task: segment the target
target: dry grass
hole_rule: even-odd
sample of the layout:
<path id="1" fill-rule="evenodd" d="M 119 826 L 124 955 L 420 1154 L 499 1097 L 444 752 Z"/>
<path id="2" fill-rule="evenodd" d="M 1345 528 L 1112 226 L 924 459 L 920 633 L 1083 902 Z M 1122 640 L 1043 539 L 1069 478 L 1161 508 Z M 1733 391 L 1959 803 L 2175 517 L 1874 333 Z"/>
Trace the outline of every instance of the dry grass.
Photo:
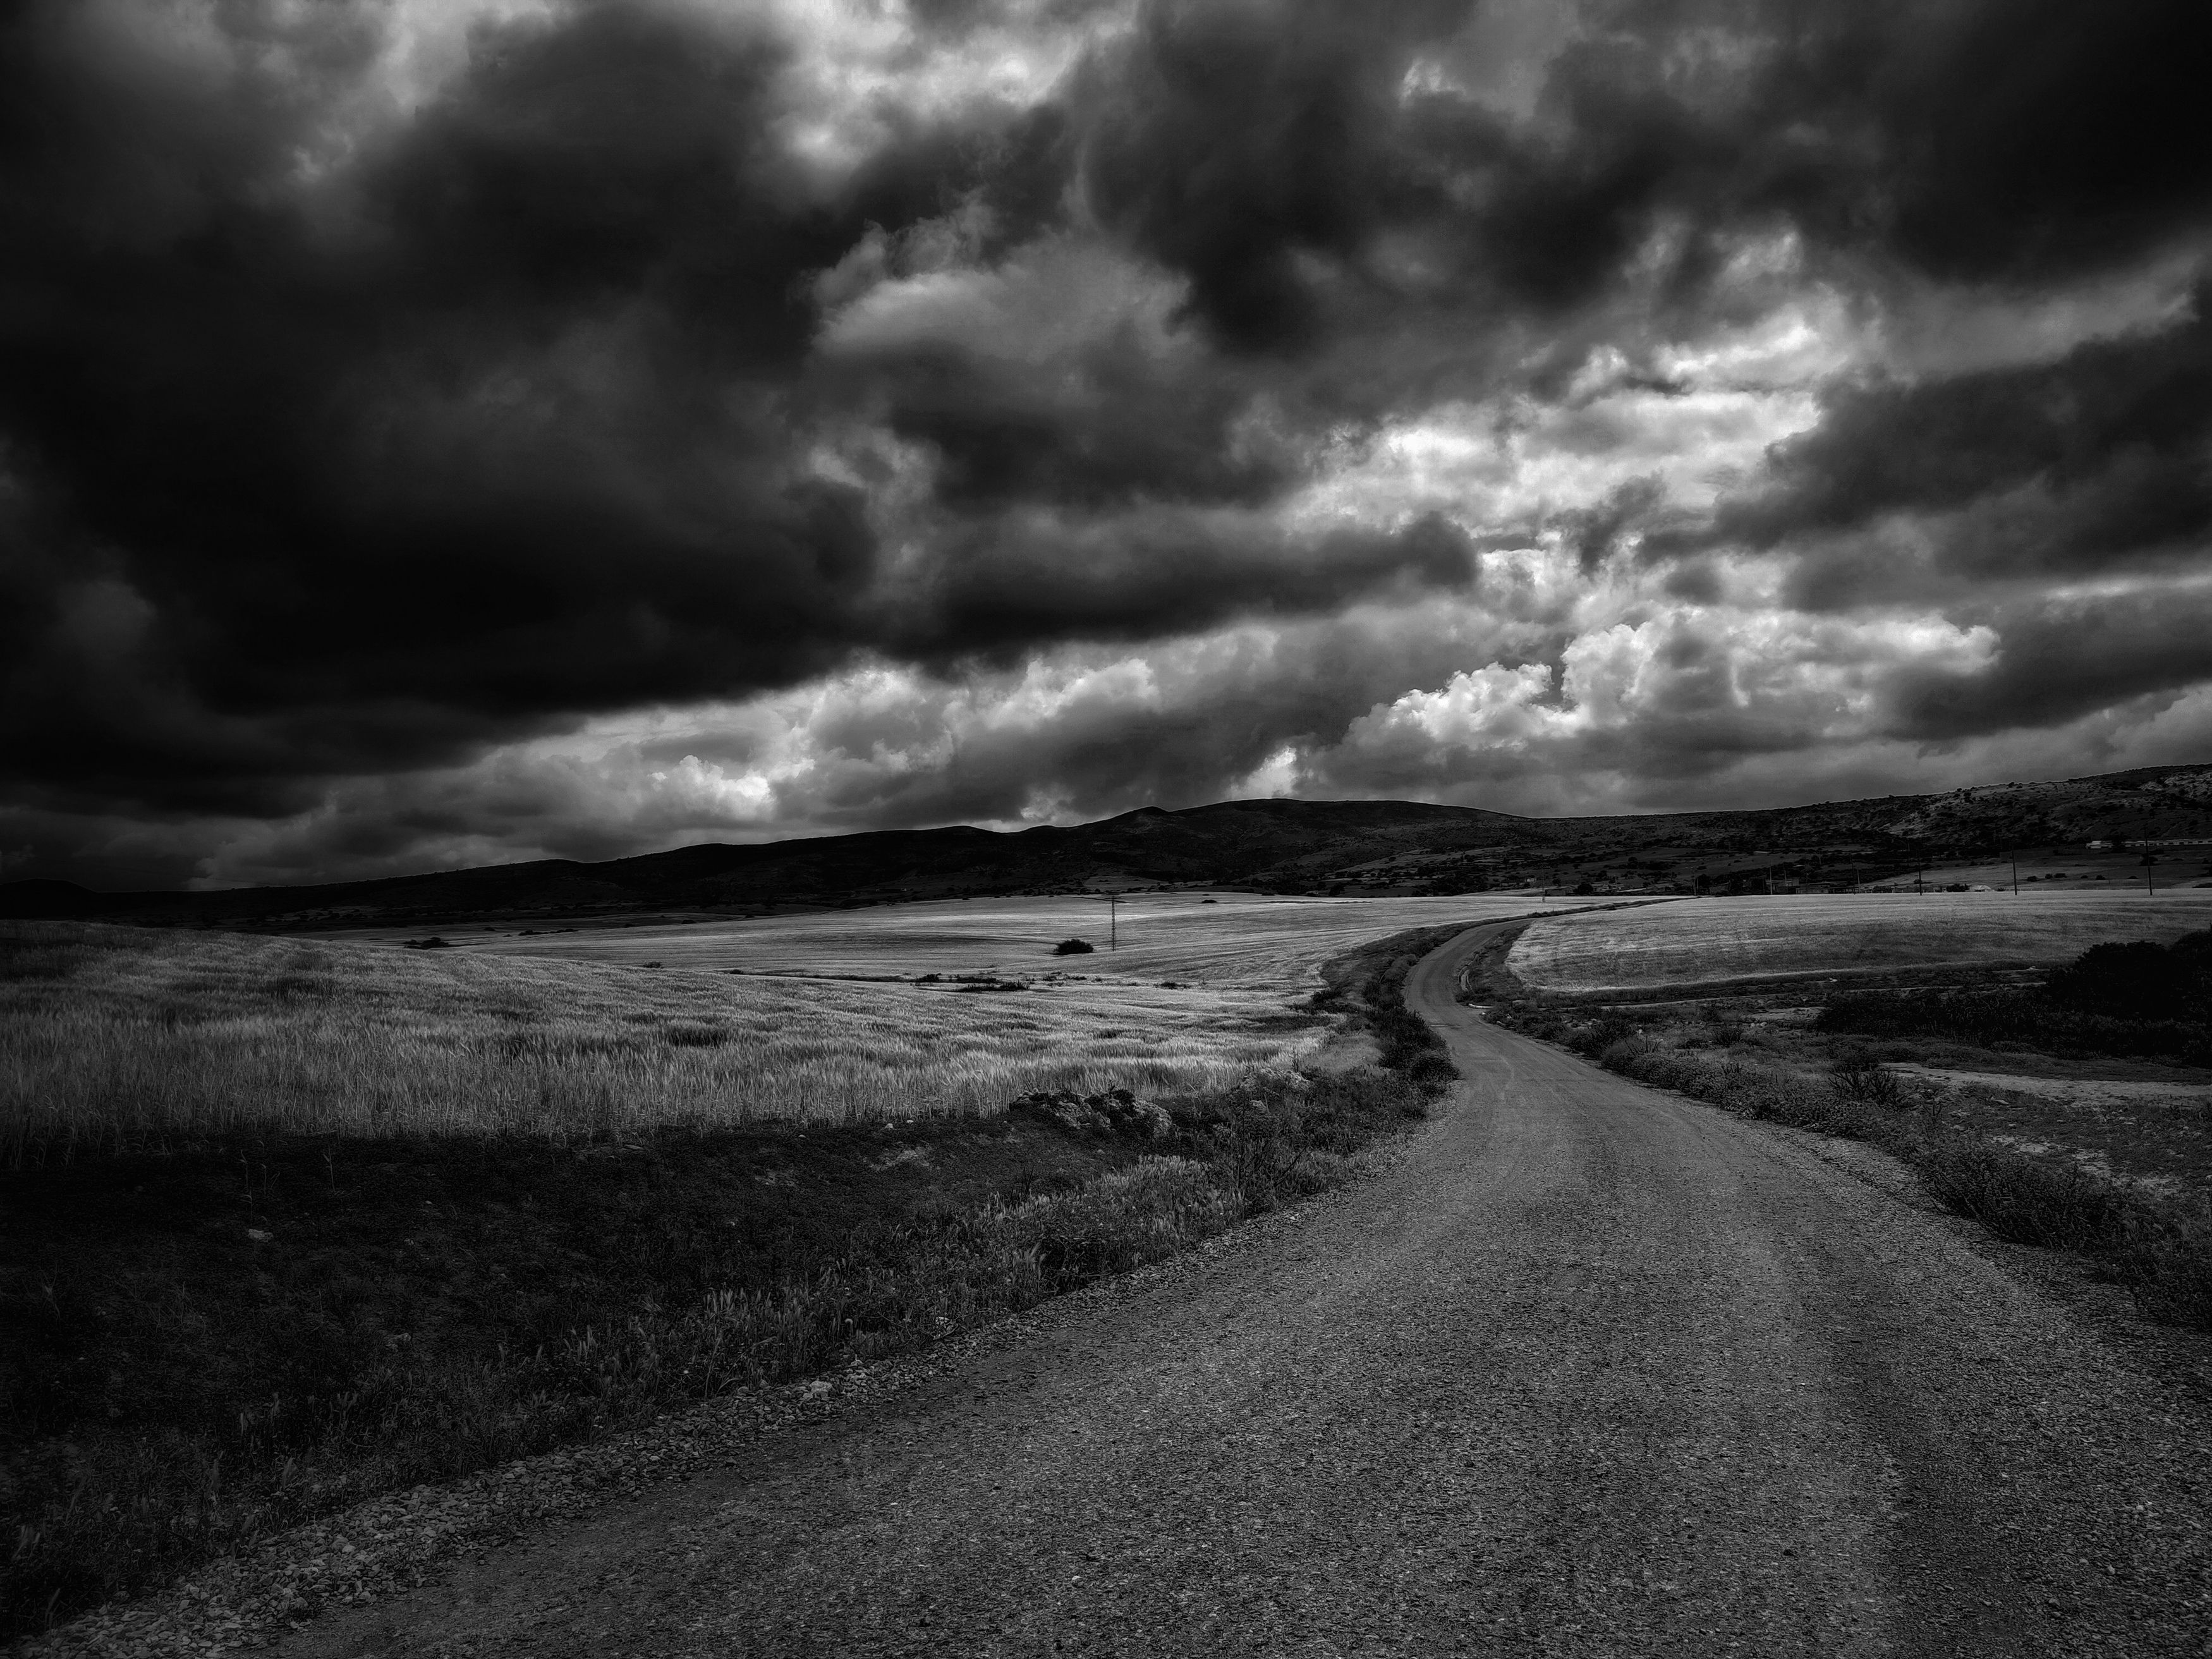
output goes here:
<path id="1" fill-rule="evenodd" d="M 637 964 L 658 959 L 671 967 L 781 974 L 884 975 L 993 973 L 1027 976 L 1063 968 L 1088 980 L 1175 981 L 1213 988 L 1263 992 L 1280 999 L 1318 988 L 1320 964 L 1367 941 L 1404 930 L 1518 915 L 1557 906 L 1511 894 L 1414 898 L 1300 898 L 1223 893 L 1211 904 L 1200 895 L 1179 893 L 1135 897 L 1119 905 L 1120 949 L 1109 953 L 1109 907 L 1100 899 L 1060 897 L 946 901 L 794 916 L 720 920 L 690 925 L 592 928 L 531 937 L 476 931 L 446 935 L 469 951 Z M 1071 937 L 1081 937 L 1098 947 L 1088 957 L 1054 957 L 1054 945 Z"/>
<path id="2" fill-rule="evenodd" d="M 7 1145 L 248 1131 L 369 1136 L 528 1133 L 622 1138 L 665 1127 L 716 1128 L 767 1120 L 846 1121 L 994 1111 L 1031 1090 L 1130 1088 L 1148 1095 L 1202 1093 L 1296 1065 L 1324 1040 L 1324 1025 L 1293 1016 L 1292 1003 L 1320 988 L 1320 963 L 1384 933 L 1525 908 L 1526 899 L 1276 900 L 1231 895 L 1210 906 L 1181 896 L 1125 904 L 1121 951 L 1055 959 L 1051 947 L 1079 930 L 1103 942 L 1104 905 L 1070 899 L 957 902 L 705 925 L 611 927 L 544 936 L 454 932 L 458 949 L 418 952 L 356 939 L 283 939 L 54 923 L 0 923 L 0 1141 Z M 1030 988 L 976 991 L 950 976 L 996 972 Z M 819 975 L 913 976 L 945 975 L 943 983 L 858 982 Z"/>
<path id="3" fill-rule="evenodd" d="M 410 951 L 348 943 L 134 930 L 91 925 L 15 923 L 0 927 L 0 1132 L 10 1144 L 240 1130 L 372 1135 L 482 1133 L 624 1136 L 662 1126 L 725 1127 L 766 1118 L 843 1121 L 994 1110 L 1029 1090 L 1126 1086 L 1157 1095 L 1222 1088 L 1254 1070 L 1286 1067 L 1321 1039 L 1320 1028 L 1285 1020 L 1283 996 L 1231 986 L 1173 990 L 1110 980 L 981 994 L 937 987 L 735 976 L 676 965 L 663 970 L 468 951 Z"/>
<path id="4" fill-rule="evenodd" d="M 2097 943 L 2145 939 L 2165 941 L 2212 923 L 2212 895 L 2191 893 L 2154 897 L 2065 893 L 1802 896 L 1696 900 L 1540 921 L 1523 933 L 1507 961 L 1512 971 L 1537 990 L 1556 993 L 1632 992 L 1665 986 L 1795 975 L 1883 971 L 1919 968 L 2061 963 Z"/>
<path id="5" fill-rule="evenodd" d="M 246 1127 L 0 1160 L 0 1642 L 358 1499 L 591 1437 L 713 1394 L 878 1359 L 1175 1249 L 1249 1215 L 1348 1179 L 1359 1150 L 1422 1115 L 1450 1073 L 1433 1035 L 1402 1007 L 1403 973 L 1433 935 L 1379 941 L 1328 969 L 1328 1006 L 1393 1065 L 1304 1079 L 1278 1073 L 1171 1100 L 1165 1137 L 1083 1133 L 1026 1114 L 800 1127 L 773 1122 L 702 1133 L 656 1126 L 625 1097 L 635 1143 L 420 1134 L 349 1139 L 316 1112 L 362 1115 L 373 1099 L 353 1083 L 319 1102 L 283 1065 L 335 1066 L 335 1030 L 367 1031 L 353 1063 L 415 1062 L 431 1080 L 483 1074 L 486 1034 L 557 1023 L 638 1039 L 661 1057 L 666 1034 L 744 1012 L 763 1053 L 775 1041 L 771 1006 L 837 1030 L 884 1008 L 979 1028 L 1077 1003 L 1058 993 L 978 996 L 894 987 L 758 983 L 714 976 L 264 940 L 21 930 L 1 956 L 22 1026 L 65 1031 L 72 996 L 128 1042 L 191 1072 L 207 1055 L 167 1048 L 166 1007 L 234 1031 L 209 1052 L 264 1095 Z M 245 1115 L 200 1092 L 137 1103 L 233 1123 Z M 101 1083 L 69 1084 L 43 1051 L 40 1078 L 95 1108 Z M 425 1093 L 429 1121 L 483 1127 L 477 1115 Z M 1173 1011 L 1175 995 L 1118 986 L 1121 1006 Z M 349 1574 L 310 1569 L 298 1583 L 343 1592 Z M 674 1045 L 684 1057 L 727 1054 L 736 1039 Z M 1234 1008 L 1249 994 L 1201 993 L 1187 1006 Z M 266 1133 L 270 1116 L 322 1133 Z M 127 1081 L 154 1088 L 142 1059 Z"/>

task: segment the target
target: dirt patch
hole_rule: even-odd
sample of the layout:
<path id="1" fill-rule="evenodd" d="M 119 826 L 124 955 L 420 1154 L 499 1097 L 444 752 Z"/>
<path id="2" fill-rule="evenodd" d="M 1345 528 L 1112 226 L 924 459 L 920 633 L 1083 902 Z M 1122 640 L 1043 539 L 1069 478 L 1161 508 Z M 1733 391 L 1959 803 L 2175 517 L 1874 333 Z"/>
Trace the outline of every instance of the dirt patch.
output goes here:
<path id="1" fill-rule="evenodd" d="M 2021 1154 L 2069 1162 L 2090 1172 L 2167 1194 L 2212 1193 L 2212 1089 L 2200 1085 L 2035 1078 L 1996 1072 L 1971 1072 L 1901 1065 L 1893 1068 L 1926 1110 L 1972 1129 Z"/>

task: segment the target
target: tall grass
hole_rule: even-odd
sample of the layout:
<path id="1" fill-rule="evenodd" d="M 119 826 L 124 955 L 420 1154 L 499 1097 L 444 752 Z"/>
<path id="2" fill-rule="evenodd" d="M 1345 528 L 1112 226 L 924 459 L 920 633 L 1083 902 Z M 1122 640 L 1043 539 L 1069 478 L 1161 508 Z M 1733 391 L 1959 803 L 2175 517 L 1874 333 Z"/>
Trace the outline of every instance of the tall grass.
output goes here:
<path id="1" fill-rule="evenodd" d="M 93 1250 L 61 1250 L 46 1272 L 28 1364 L 0 1371 L 0 1630 L 28 1630 L 362 1498 L 578 1441 L 681 1402 L 902 1352 L 963 1327 L 1175 1251 L 1250 1214 L 1344 1181 L 1360 1147 L 1425 1112 L 1449 1072 L 1400 1020 L 1407 951 L 1385 943 L 1334 979 L 1336 1012 L 1382 1031 L 1401 1068 L 1309 1077 L 1277 1070 L 1164 1100 L 1175 1129 L 1165 1142 L 1115 1143 L 1018 1121 L 645 1135 L 641 1149 L 454 1141 L 212 1137 L 179 1150 L 105 1152 L 0 1172 L 13 1191 L 80 1219 L 97 1205 L 113 1216 Z M 38 951 L 79 951 L 78 969 L 98 963 L 101 942 L 49 938 Z M 135 1273 L 85 1267 L 100 1248 L 138 1264 Z M 59 983 L 63 967 L 47 959 L 32 981 Z M 196 974 L 211 959 L 179 950 Z M 257 1167 L 264 1208 L 251 1210 Z"/>
<path id="2" fill-rule="evenodd" d="M 768 1119 L 835 1121 L 994 1112 L 1032 1090 L 1130 1088 L 1148 1095 L 1219 1090 L 1255 1070 L 1285 1070 L 1322 1038 L 1319 1023 L 1285 1019 L 1283 998 L 1250 990 L 1176 990 L 1115 982 L 971 994 L 962 988 L 772 979 L 529 958 L 61 923 L 0 923 L 0 1133 L 9 1147 L 246 1130 L 374 1136 L 471 1133 L 623 1137 L 671 1125 L 707 1129 Z"/>

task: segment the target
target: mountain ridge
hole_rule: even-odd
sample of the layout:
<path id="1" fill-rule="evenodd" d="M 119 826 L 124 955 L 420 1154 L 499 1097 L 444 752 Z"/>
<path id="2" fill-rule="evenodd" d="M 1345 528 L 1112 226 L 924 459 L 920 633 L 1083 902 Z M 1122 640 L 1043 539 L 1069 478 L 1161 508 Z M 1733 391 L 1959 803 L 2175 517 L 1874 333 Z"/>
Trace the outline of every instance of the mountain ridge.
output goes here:
<path id="1" fill-rule="evenodd" d="M 549 859 L 347 882 L 191 892 L 100 893 L 52 879 L 0 884 L 0 916 L 112 920 L 190 925 L 343 926 L 466 918 L 544 916 L 675 908 L 753 911 L 1085 888 L 1214 884 L 1279 891 L 1454 892 L 1594 878 L 1646 890 L 1709 890 L 1716 880 L 1792 879 L 1853 884 L 1936 863 L 2040 845 L 2067 850 L 2091 841 L 2212 834 L 2212 766 L 2180 764 L 2043 783 L 1976 785 L 1935 794 L 1879 797 L 1769 808 L 1557 818 L 1522 817 L 1488 809 L 1395 800 L 1238 799 L 1174 810 L 1149 805 L 1085 824 L 997 831 L 970 825 L 872 831 L 753 843 L 708 842 L 603 861 Z"/>

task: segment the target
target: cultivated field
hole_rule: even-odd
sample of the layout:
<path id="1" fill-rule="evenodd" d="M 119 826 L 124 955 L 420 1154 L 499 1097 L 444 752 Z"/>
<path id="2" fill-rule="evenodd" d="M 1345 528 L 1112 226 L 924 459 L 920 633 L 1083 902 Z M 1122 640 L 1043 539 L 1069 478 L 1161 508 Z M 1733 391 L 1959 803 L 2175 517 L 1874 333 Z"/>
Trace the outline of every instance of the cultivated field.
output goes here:
<path id="1" fill-rule="evenodd" d="M 469 951 L 631 964 L 659 960 L 669 968 L 837 976 L 995 974 L 1024 978 L 1057 970 L 1089 980 L 1161 981 L 1293 998 L 1317 988 L 1321 963 L 1368 940 L 1404 930 L 1565 908 L 1578 901 L 1542 901 L 1516 894 L 1411 898 L 1316 898 L 1223 894 L 1209 904 L 1203 895 L 1182 893 L 1133 898 L 1119 905 L 1120 949 L 1109 953 L 1109 907 L 1101 900 L 1069 897 L 977 899 L 671 926 L 599 927 L 526 937 L 509 933 L 456 933 L 447 935 Z M 1092 955 L 1055 958 L 1053 945 L 1073 936 L 1097 945 Z"/>
<path id="2" fill-rule="evenodd" d="M 1693 900 L 1540 921 L 1525 933 L 1508 957 L 1508 967 L 1529 986 L 1549 993 L 1640 992 L 1668 985 L 1810 974 L 1840 974 L 1954 966 L 2056 964 L 2102 942 L 2148 939 L 2163 942 L 2212 924 L 2212 894 L 2192 892 L 2153 897 L 2085 893 L 1801 896 Z"/>
<path id="3" fill-rule="evenodd" d="M 1289 1065 L 1321 1035 L 1283 1020 L 1280 1000 L 1250 991 L 1182 990 L 1109 981 L 1013 993 L 625 969 L 590 963 L 54 924 L 15 924 L 0 940 L 0 1105 L 9 1139 L 80 1134 L 94 1139 L 245 1127 L 362 1135 L 513 1132 L 616 1135 L 665 1123 L 724 1124 L 769 1117 L 841 1121 L 994 1109 L 1032 1089 L 1128 1086 L 1150 1093 L 1218 1087 L 1252 1068 Z"/>
<path id="4" fill-rule="evenodd" d="M 1049 945 L 1101 910 L 1041 901 L 880 909 L 762 924 L 617 929 L 530 939 L 475 936 L 467 948 L 416 951 L 359 943 L 23 922 L 0 927 L 0 1132 L 11 1145 L 58 1138 L 100 1140 L 246 1128 L 355 1135 L 532 1133 L 617 1137 L 664 1125 L 720 1126 L 767 1119 L 837 1121 L 994 1111 L 1030 1090 L 1128 1087 L 1149 1095 L 1195 1092 L 1294 1064 L 1322 1042 L 1326 1029 L 1294 1013 L 1322 960 L 1369 938 L 1506 907 L 1437 900 L 1130 908 L 1124 924 L 1153 937 L 1116 955 L 1053 958 Z M 984 972 L 996 967 L 993 988 L 805 976 Z"/>

